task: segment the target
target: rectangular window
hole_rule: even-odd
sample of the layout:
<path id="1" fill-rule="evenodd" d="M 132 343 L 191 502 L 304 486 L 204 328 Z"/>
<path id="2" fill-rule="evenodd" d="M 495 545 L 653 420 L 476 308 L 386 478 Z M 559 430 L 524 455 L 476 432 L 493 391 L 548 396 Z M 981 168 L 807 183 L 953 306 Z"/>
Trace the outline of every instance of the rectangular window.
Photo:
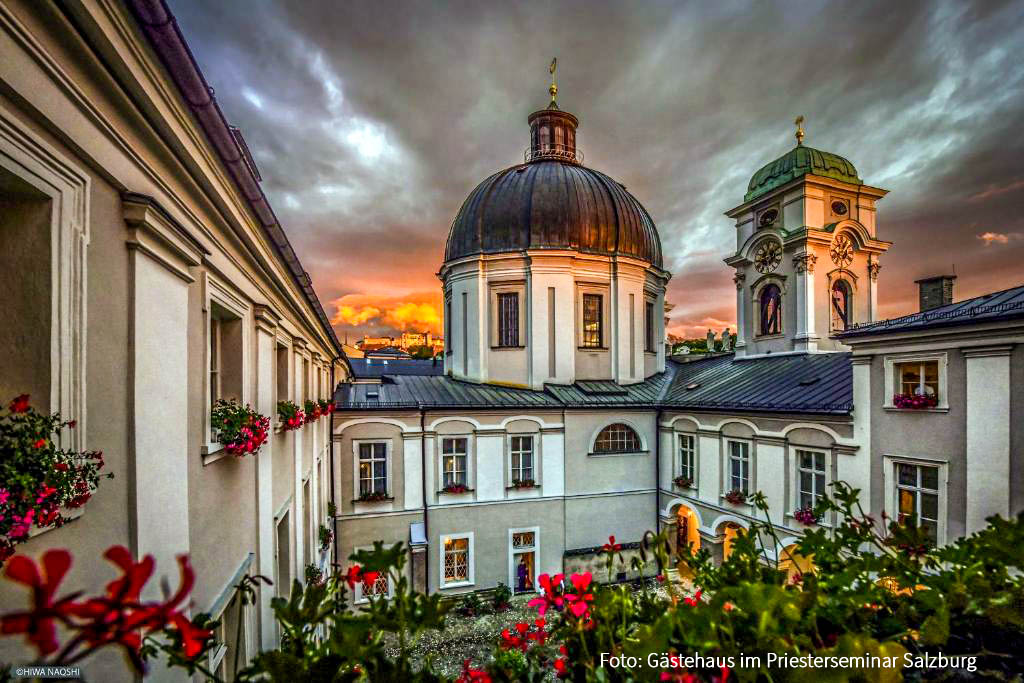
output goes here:
<path id="1" fill-rule="evenodd" d="M 905 395 L 926 397 L 938 401 L 939 397 L 939 372 L 937 360 L 896 363 L 898 388 L 897 392 Z"/>
<path id="2" fill-rule="evenodd" d="M 511 466 L 511 479 L 515 482 L 535 481 L 533 461 L 533 446 L 534 440 L 532 436 L 514 436 L 510 438 Z"/>
<path id="3" fill-rule="evenodd" d="M 645 351 L 654 353 L 656 351 L 655 344 L 655 302 L 647 301 L 645 305 Z"/>
<path id="4" fill-rule="evenodd" d="M 443 580 L 444 584 L 470 582 L 470 541 L 468 537 L 449 537 L 444 539 L 444 565 Z"/>
<path id="5" fill-rule="evenodd" d="M 896 463 L 896 475 L 898 503 L 898 520 L 901 524 L 913 522 L 924 530 L 933 544 L 938 542 L 939 494 L 939 468 L 934 466 L 917 465 L 902 463 Z"/>
<path id="6" fill-rule="evenodd" d="M 467 465 L 467 438 L 462 437 L 458 438 L 443 438 L 442 443 L 442 460 L 443 482 L 444 487 L 461 485 L 468 486 Z"/>
<path id="7" fill-rule="evenodd" d="M 695 454 L 695 436 L 686 434 L 679 434 L 679 450 L 680 462 L 679 475 L 688 479 L 692 483 L 696 481 Z"/>
<path id="8" fill-rule="evenodd" d="M 582 347 L 587 348 L 601 348 L 603 340 L 603 296 L 598 294 L 583 294 L 583 324 Z"/>
<path id="9" fill-rule="evenodd" d="M 797 450 L 798 468 L 798 508 L 813 508 L 825 492 L 826 476 L 825 453 L 812 451 Z"/>
<path id="10" fill-rule="evenodd" d="M 729 490 L 738 490 L 749 495 L 749 474 L 750 470 L 749 447 L 749 443 L 734 441 L 729 441 Z"/>
<path id="11" fill-rule="evenodd" d="M 389 579 L 387 572 L 381 572 L 372 583 L 364 580 L 359 586 L 360 594 L 357 601 L 373 598 L 378 598 L 380 597 L 387 598 L 390 592 Z"/>
<path id="12" fill-rule="evenodd" d="M 387 444 L 383 442 L 359 443 L 359 493 L 360 497 L 376 494 L 381 495 L 387 495 Z"/>
<path id="13" fill-rule="evenodd" d="M 498 347 L 519 347 L 519 295 L 515 292 L 497 294 L 498 322 Z"/>

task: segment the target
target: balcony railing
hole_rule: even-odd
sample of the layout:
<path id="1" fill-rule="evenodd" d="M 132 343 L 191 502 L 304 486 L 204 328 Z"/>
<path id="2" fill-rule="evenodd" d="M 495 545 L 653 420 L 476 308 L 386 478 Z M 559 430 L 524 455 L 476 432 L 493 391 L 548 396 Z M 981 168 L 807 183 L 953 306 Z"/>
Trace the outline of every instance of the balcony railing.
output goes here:
<path id="1" fill-rule="evenodd" d="M 573 163 L 582 164 L 584 157 L 583 152 L 575 148 L 560 144 L 547 144 L 526 149 L 524 153 L 524 161 L 527 162 L 543 159 L 552 159 L 566 161 Z"/>

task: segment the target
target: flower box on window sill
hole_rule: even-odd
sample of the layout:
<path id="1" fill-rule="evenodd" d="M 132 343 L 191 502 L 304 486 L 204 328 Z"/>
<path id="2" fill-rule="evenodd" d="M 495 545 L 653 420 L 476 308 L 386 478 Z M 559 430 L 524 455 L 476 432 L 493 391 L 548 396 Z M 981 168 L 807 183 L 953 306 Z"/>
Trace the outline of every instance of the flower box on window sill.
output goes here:
<path id="1" fill-rule="evenodd" d="M 378 492 L 374 493 L 363 494 L 351 502 L 355 503 L 373 503 L 389 501 L 393 501 L 395 499 L 384 492 Z"/>
<path id="2" fill-rule="evenodd" d="M 540 488 L 539 484 L 532 479 L 527 479 L 525 480 L 513 480 L 510 486 L 506 487 L 509 490 L 520 490 Z"/>
<path id="3" fill-rule="evenodd" d="M 922 396 L 914 394 L 895 394 L 892 398 L 892 407 L 901 410 L 928 410 L 935 409 L 938 405 L 938 398 L 935 396 Z"/>
<path id="4" fill-rule="evenodd" d="M 475 490 L 463 484 L 455 484 L 444 487 L 438 494 L 451 494 L 455 495 L 460 494 L 471 493 Z"/>
<path id="5" fill-rule="evenodd" d="M 692 478 L 680 475 L 674 478 L 673 481 L 674 486 L 681 489 L 690 489 L 694 488 L 694 483 Z"/>
<path id="6" fill-rule="evenodd" d="M 792 514 L 793 519 L 804 526 L 810 526 L 820 524 L 820 519 L 815 514 L 812 508 L 808 507 L 796 509 Z"/>
<path id="7" fill-rule="evenodd" d="M 746 504 L 749 495 L 740 489 L 734 489 L 724 494 L 723 498 L 728 502 L 735 505 Z"/>

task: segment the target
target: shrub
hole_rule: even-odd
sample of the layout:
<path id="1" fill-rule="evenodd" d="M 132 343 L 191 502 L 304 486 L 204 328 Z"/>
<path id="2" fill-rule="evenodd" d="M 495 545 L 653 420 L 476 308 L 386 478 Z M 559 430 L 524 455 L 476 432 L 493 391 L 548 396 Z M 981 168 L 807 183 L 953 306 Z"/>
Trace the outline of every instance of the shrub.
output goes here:
<path id="1" fill-rule="evenodd" d="M 492 606 L 497 611 L 503 610 L 508 608 L 513 594 L 511 588 L 502 582 L 500 582 L 492 594 Z"/>
<path id="2" fill-rule="evenodd" d="M 468 593 L 458 602 L 458 609 L 459 613 L 465 616 L 474 616 L 483 612 L 483 603 L 480 597 L 475 593 Z"/>
<path id="3" fill-rule="evenodd" d="M 681 475 L 674 478 L 673 482 L 677 487 L 685 489 L 691 488 L 693 486 L 693 482 L 692 478 Z"/>

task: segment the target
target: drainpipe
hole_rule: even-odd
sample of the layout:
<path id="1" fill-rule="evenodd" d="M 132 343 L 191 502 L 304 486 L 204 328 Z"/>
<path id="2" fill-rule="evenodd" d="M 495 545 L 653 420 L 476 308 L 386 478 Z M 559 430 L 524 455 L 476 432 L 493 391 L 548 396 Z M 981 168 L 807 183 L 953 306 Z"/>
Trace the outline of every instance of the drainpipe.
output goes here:
<path id="1" fill-rule="evenodd" d="M 424 560 L 425 586 L 425 593 L 429 595 L 429 571 L 430 567 L 429 546 L 429 540 L 427 482 L 426 475 L 427 469 L 425 423 L 426 410 L 421 404 L 420 411 L 421 443 L 421 485 L 423 505 L 423 514 L 424 534 L 427 544 Z"/>
<path id="2" fill-rule="evenodd" d="M 329 427 L 329 441 L 330 500 L 335 507 L 335 513 L 339 510 L 336 499 L 335 482 L 334 433 L 333 427 L 335 413 L 332 412 Z M 339 566 L 338 551 L 340 543 L 340 538 L 338 534 L 337 521 L 337 514 L 332 517 L 331 524 L 334 536 L 333 561 L 333 566 Z M 335 382 L 335 363 L 343 357 L 339 355 L 331 359 L 330 370 L 330 383 L 332 395 L 331 402 L 336 403 L 335 393 L 336 389 Z"/>
<path id="3" fill-rule="evenodd" d="M 655 472 L 656 494 L 656 508 L 655 513 L 656 517 L 655 532 L 660 534 L 660 502 L 661 498 L 660 477 L 660 458 L 661 454 L 660 425 L 662 418 L 662 408 L 656 409 L 655 450 Z"/>

